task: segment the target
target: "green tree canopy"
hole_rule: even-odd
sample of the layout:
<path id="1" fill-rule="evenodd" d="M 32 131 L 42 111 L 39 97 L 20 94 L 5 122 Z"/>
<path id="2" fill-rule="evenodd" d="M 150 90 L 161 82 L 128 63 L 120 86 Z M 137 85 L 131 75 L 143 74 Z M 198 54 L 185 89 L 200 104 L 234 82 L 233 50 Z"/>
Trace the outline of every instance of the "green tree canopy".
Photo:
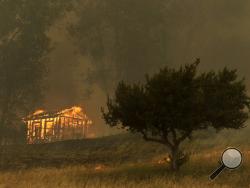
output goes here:
<path id="1" fill-rule="evenodd" d="M 121 126 L 129 131 L 141 133 L 146 141 L 154 141 L 166 145 L 170 152 L 171 164 L 172 169 L 177 170 L 181 164 L 181 158 L 184 154 L 180 149 L 180 145 L 186 138 L 191 138 L 193 131 L 207 128 L 211 126 L 218 130 L 225 128 L 229 128 L 238 129 L 243 127 L 248 117 L 248 111 L 250 99 L 247 95 L 245 85 L 243 80 L 238 80 L 236 70 L 230 70 L 226 68 L 217 72 L 212 71 L 199 74 L 197 72 L 197 68 L 199 60 L 194 64 L 186 65 L 178 69 L 164 68 L 152 76 L 147 76 L 145 84 L 128 84 L 124 82 L 120 82 L 117 87 L 115 93 L 114 98 L 108 98 L 107 105 L 107 111 L 103 111 L 103 116 L 107 124 L 111 126 Z"/>

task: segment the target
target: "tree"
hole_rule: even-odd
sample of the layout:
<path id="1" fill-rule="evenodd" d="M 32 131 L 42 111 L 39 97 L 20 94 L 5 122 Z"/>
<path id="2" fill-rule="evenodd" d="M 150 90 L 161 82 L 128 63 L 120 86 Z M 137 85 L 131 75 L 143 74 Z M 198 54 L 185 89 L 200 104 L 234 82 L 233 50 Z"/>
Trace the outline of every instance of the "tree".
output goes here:
<path id="1" fill-rule="evenodd" d="M 46 67 L 43 61 L 50 49 L 50 42 L 46 33 L 55 20 L 69 7 L 67 1 L 61 0 L 50 1 L 48 0 L 1 0 L 0 3 L 0 142 L 3 143 L 5 137 L 9 137 L 9 133 L 15 126 L 20 125 L 21 118 L 26 114 L 41 104 L 42 94 L 43 92 L 42 81 L 46 72 Z"/>
<path id="2" fill-rule="evenodd" d="M 244 80 L 238 80 L 237 74 L 236 70 L 230 70 L 226 68 L 217 72 L 212 71 L 199 74 L 197 72 L 199 61 L 198 59 L 195 63 L 187 65 L 178 69 L 163 68 L 159 72 L 152 76 L 147 76 L 145 84 L 127 84 L 123 81 L 119 83 L 116 89 L 115 94 L 113 99 L 108 96 L 107 105 L 107 111 L 102 109 L 103 116 L 107 124 L 111 126 L 121 126 L 125 129 L 134 133 L 140 133 L 146 141 L 153 141 L 165 145 L 169 150 L 171 162 L 171 169 L 178 170 L 181 165 L 181 157 L 185 156 L 180 147 L 181 143 L 185 140 L 191 137 L 194 131 L 210 127 L 214 127 L 218 131 L 225 128 L 229 128 L 238 129 L 244 127 L 244 123 L 247 119 L 250 99 L 247 95 Z"/>

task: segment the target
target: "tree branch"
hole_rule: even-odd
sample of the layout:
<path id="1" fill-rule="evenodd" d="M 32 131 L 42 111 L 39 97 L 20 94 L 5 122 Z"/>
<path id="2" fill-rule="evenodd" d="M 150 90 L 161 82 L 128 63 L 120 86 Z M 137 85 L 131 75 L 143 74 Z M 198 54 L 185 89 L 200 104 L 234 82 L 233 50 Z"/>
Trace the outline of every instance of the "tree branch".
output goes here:
<path id="1" fill-rule="evenodd" d="M 173 129 L 175 128 L 171 128 L 171 130 L 173 137 L 173 143 L 177 143 L 177 135 L 175 130 Z"/>
<path id="2" fill-rule="evenodd" d="M 190 136 L 190 133 L 192 132 L 187 132 L 185 133 L 181 136 L 181 137 L 176 140 L 178 145 L 189 136 Z"/>
<path id="3" fill-rule="evenodd" d="M 169 147 L 172 148 L 174 147 L 174 144 L 169 141 L 168 136 L 168 132 L 163 132 L 163 136 L 165 144 Z"/>
<path id="4" fill-rule="evenodd" d="M 146 133 L 142 131 L 141 132 L 143 136 L 143 139 L 147 141 L 151 141 L 156 142 L 163 144 L 166 144 L 163 140 L 150 137 L 148 137 Z"/>
<path id="5" fill-rule="evenodd" d="M 139 131 L 142 133 L 143 137 L 144 140 L 149 141 L 160 143 L 169 147 L 169 148 L 173 148 L 173 144 L 171 144 L 171 143 L 168 139 L 165 133 L 162 137 L 162 139 L 160 139 L 149 137 L 148 136 L 144 131 Z"/>

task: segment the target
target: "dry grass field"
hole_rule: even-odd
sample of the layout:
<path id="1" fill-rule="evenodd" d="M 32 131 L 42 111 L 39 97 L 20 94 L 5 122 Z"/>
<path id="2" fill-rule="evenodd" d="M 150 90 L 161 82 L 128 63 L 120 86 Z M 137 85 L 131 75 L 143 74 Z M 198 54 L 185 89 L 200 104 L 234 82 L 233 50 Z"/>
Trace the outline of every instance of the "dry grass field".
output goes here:
<path id="1" fill-rule="evenodd" d="M 138 164 L 124 165 L 117 167 L 112 167 L 104 166 L 99 169 L 91 168 L 87 168 L 82 165 L 78 166 L 70 166 L 58 168 L 36 168 L 25 170 L 21 170 L 5 172 L 0 172 L 0 188 L 48 188 L 84 188 L 82 187 L 95 188 L 156 188 L 166 187 L 175 188 L 184 187 L 191 188 L 222 187 L 226 188 L 231 187 L 250 187 L 250 169 L 249 171 L 250 164 L 246 163 L 235 171 L 225 170 L 218 178 L 211 182 L 208 177 L 209 173 L 217 166 L 217 158 L 219 157 L 219 153 L 213 151 L 210 155 L 202 154 L 192 156 L 190 163 L 184 166 L 179 174 L 174 174 L 168 170 L 167 165 L 147 164 Z M 247 154 L 246 158 L 250 160 L 250 155 Z"/>
<path id="2" fill-rule="evenodd" d="M 148 143 L 142 144 L 144 142 L 132 136 L 122 136 L 105 138 L 89 141 L 81 141 L 81 143 L 69 143 L 49 145 L 26 146 L 22 148 L 5 148 L 4 152 L 10 154 L 1 160 L 7 164 L 12 164 L 12 168 L 7 168 L 4 164 L 0 174 L 0 188 L 100 188 L 163 188 L 167 187 L 174 188 L 178 188 L 182 187 L 189 188 L 206 188 L 210 187 L 215 188 L 220 187 L 224 188 L 239 187 L 239 188 L 250 187 L 250 151 L 248 135 L 250 130 L 248 128 L 240 131 L 225 131 L 219 134 L 209 133 L 198 133 L 196 141 L 185 143 L 185 147 L 190 153 L 190 161 L 183 166 L 177 174 L 169 171 L 168 164 L 158 164 L 157 161 L 163 157 L 166 151 L 160 146 Z M 218 161 L 223 150 L 229 146 L 235 146 L 242 150 L 244 158 L 244 162 L 240 168 L 236 170 L 224 170 L 220 176 L 213 181 L 209 181 L 209 175 L 218 165 Z M 52 165 L 57 162 L 58 165 Z M 26 159 L 30 156 L 29 160 Z M 33 161 L 34 165 L 31 165 Z M 14 168 L 16 164 L 17 168 Z"/>

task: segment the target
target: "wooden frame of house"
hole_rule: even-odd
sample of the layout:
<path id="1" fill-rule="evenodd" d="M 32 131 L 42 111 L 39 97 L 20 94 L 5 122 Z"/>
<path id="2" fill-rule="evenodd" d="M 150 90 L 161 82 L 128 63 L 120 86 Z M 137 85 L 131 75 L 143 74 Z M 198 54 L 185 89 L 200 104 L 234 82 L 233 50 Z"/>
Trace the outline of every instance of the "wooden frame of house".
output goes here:
<path id="1" fill-rule="evenodd" d="M 86 138 L 88 131 L 89 126 L 92 125 L 92 121 L 85 114 L 80 107 L 73 107 L 59 112 L 51 113 L 40 110 L 23 119 L 26 124 L 27 128 L 27 143 L 31 144 L 38 143 L 44 143 L 64 140 L 73 139 L 79 139 Z"/>

